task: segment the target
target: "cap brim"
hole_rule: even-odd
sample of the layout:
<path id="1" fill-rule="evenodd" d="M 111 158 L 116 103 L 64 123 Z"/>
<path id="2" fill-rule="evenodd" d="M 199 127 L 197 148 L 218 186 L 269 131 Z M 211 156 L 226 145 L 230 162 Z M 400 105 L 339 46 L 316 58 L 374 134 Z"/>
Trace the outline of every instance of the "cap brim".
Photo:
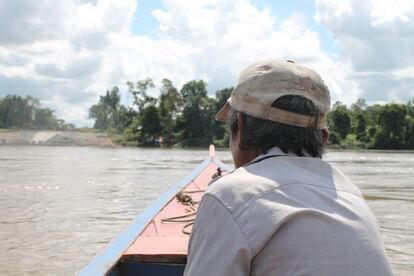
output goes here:
<path id="1" fill-rule="evenodd" d="M 215 120 L 223 122 L 226 122 L 227 120 L 228 113 L 230 109 L 230 105 L 227 101 L 226 104 L 219 110 L 215 116 Z"/>

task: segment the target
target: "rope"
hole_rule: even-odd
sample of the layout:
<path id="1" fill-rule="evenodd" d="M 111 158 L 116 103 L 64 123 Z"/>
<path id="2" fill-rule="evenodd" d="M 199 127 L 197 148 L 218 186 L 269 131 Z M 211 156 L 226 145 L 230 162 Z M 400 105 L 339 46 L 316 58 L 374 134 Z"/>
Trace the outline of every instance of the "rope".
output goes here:
<path id="1" fill-rule="evenodd" d="M 185 215 L 180 216 L 172 217 L 161 219 L 162 222 L 189 222 L 193 220 L 194 219 L 189 219 L 181 220 L 182 218 L 186 218 L 191 216 L 196 215 L 196 212 L 192 212 L 192 213 Z"/>
<path id="2" fill-rule="evenodd" d="M 205 192 L 205 190 L 200 190 L 202 189 L 198 190 L 187 191 L 183 191 L 180 193 L 194 193 Z"/>
<path id="3" fill-rule="evenodd" d="M 195 217 L 197 213 L 199 202 L 194 200 L 189 194 L 196 193 L 205 192 L 205 190 L 198 189 L 200 190 L 183 191 L 179 192 L 176 196 L 177 201 L 187 206 L 193 211 L 187 214 L 178 216 L 161 219 L 161 223 L 186 223 L 182 228 L 182 233 L 189 235 L 191 234 L 191 230 L 186 230 L 193 225 L 195 220 Z M 212 175 L 212 180 L 215 180 L 222 176 L 222 171 L 220 167 L 218 167 L 216 173 Z"/>
<path id="4" fill-rule="evenodd" d="M 182 223 L 186 223 L 182 228 L 182 232 L 187 235 L 190 235 L 191 231 L 188 231 L 187 228 L 194 224 L 196 212 L 198 208 L 196 206 L 200 203 L 194 200 L 190 195 L 184 194 L 187 193 L 193 193 L 204 192 L 204 190 L 195 190 L 193 191 L 183 191 L 177 194 L 176 197 L 177 200 L 184 205 L 188 206 L 192 211 L 191 213 L 184 215 L 183 215 L 161 219 L 161 222 Z"/>

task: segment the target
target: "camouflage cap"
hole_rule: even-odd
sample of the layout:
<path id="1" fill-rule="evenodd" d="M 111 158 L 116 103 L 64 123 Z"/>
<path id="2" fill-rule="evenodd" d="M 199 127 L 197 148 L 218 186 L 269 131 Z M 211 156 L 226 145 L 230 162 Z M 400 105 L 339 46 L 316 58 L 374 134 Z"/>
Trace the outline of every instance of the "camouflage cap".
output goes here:
<path id="1" fill-rule="evenodd" d="M 330 94 L 328 89 L 319 75 L 312 70 L 306 67 L 290 61 L 260 61 L 249 66 L 241 72 L 238 83 L 224 107 L 216 114 L 216 120 L 221 121 L 225 121 L 231 107 L 238 111 L 257 118 L 269 120 L 289 125 L 301 127 L 315 127 L 319 129 L 325 128 L 326 122 L 326 116 L 330 108 Z M 301 96 L 312 101 L 319 110 L 319 116 L 314 116 L 301 114 L 273 107 L 272 106 L 275 100 L 286 95 L 296 95 Z"/>

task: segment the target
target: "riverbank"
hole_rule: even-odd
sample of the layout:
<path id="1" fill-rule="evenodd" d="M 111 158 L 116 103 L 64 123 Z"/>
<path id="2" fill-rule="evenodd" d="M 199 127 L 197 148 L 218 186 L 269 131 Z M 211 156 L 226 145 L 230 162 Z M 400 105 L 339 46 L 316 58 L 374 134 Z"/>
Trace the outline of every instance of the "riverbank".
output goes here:
<path id="1" fill-rule="evenodd" d="M 0 145 L 38 145 L 61 146 L 114 146 L 114 144 L 106 133 L 88 132 L 78 131 L 74 130 L 68 131 L 38 130 L 0 130 Z"/>
<path id="2" fill-rule="evenodd" d="M 32 145 L 55 146 L 85 146 L 112 147 L 116 146 L 121 147 L 132 147 L 157 148 L 157 146 L 145 145 L 140 145 L 137 140 L 127 139 L 123 135 L 110 134 L 103 132 L 98 132 L 88 129 L 62 130 L 63 131 L 45 130 L 18 130 L 0 129 L 0 145 Z M 334 150 L 338 151 L 351 150 L 365 151 L 370 150 L 380 150 L 368 147 L 364 147 L 364 145 L 356 143 L 346 143 L 339 145 L 331 144 L 326 146 L 326 150 Z M 173 146 L 175 148 L 198 149 L 205 149 L 207 146 L 184 147 L 182 143 L 178 143 Z M 215 145 L 217 149 L 228 149 L 228 142 L 216 141 Z M 401 148 L 395 150 L 410 152 L 413 150 L 409 148 L 405 149 Z"/>

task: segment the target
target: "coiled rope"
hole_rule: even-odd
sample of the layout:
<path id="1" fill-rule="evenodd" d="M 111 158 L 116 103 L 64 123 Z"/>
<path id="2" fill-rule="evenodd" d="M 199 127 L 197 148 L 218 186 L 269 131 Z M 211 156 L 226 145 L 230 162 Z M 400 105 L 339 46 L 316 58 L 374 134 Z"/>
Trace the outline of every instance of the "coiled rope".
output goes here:
<path id="1" fill-rule="evenodd" d="M 195 220 L 195 216 L 197 212 L 199 202 L 194 200 L 188 193 L 195 193 L 204 192 L 204 190 L 196 190 L 192 191 L 183 191 L 179 193 L 176 195 L 176 199 L 182 204 L 188 206 L 191 210 L 191 212 L 185 215 L 178 216 L 161 219 L 161 222 L 181 223 L 185 223 L 182 228 L 182 233 L 189 235 L 191 234 L 191 231 L 187 230 L 189 227 L 193 225 Z"/>
<path id="2" fill-rule="evenodd" d="M 189 194 L 196 193 L 205 192 L 205 190 L 193 190 L 191 191 L 181 191 L 176 195 L 176 199 L 182 204 L 188 206 L 191 210 L 189 214 L 161 219 L 161 222 L 166 223 L 185 223 L 182 228 L 182 233 L 188 235 L 192 232 L 186 229 L 193 225 L 196 217 L 199 201 L 195 201 Z M 210 183 L 222 176 L 223 171 L 218 167 L 216 172 L 212 176 L 212 180 Z"/>

